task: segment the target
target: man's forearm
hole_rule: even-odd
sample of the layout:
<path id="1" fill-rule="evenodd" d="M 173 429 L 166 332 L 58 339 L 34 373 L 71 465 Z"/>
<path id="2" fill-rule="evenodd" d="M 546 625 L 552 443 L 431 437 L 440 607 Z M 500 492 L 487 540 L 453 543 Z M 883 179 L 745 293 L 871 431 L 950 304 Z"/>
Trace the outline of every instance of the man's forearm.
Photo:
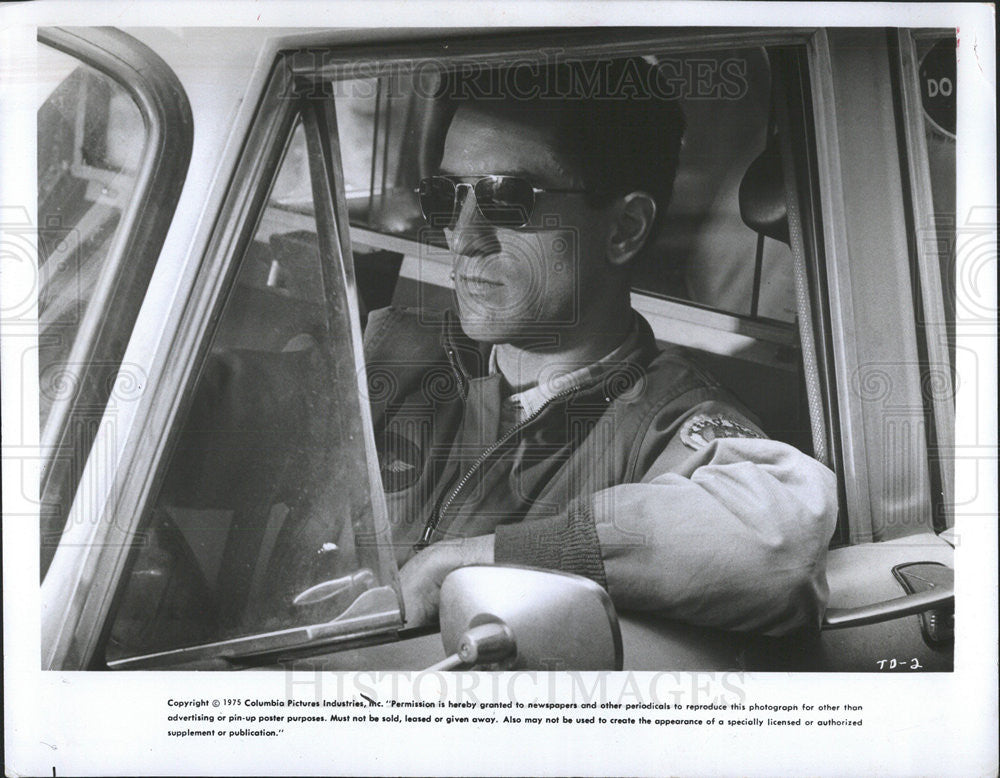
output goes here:
<path id="1" fill-rule="evenodd" d="M 719 442 L 690 477 L 666 473 L 646 483 L 616 486 L 595 494 L 590 504 L 580 503 L 562 517 L 498 528 L 496 547 L 496 561 L 535 565 L 585 575 L 607 587 L 618 608 L 656 612 L 670 618 L 706 626 L 779 634 L 820 620 L 826 600 L 825 558 L 836 515 L 835 476 L 819 463 L 776 441 L 734 441 Z M 755 462 L 747 461 L 746 446 L 753 446 Z"/>

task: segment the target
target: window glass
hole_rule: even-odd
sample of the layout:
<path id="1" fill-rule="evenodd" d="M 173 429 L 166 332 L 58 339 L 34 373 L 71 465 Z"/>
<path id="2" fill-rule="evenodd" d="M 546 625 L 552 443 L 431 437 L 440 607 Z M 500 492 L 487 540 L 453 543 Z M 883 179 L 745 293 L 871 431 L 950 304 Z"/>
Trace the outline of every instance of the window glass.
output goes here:
<path id="1" fill-rule="evenodd" d="M 687 54 L 647 55 L 666 83 L 674 86 L 687 123 L 673 196 L 664 221 L 635 270 L 635 291 L 682 300 L 740 316 L 791 322 L 795 317 L 791 253 L 785 242 L 759 236 L 740 217 L 739 189 L 744 174 L 767 144 L 770 114 L 770 71 L 766 50 L 757 48 Z M 353 237 L 358 261 L 368 255 L 381 256 L 387 248 L 408 255 L 405 245 L 379 236 L 412 240 L 412 256 L 420 262 L 419 282 L 447 285 L 447 274 L 426 265 L 450 263 L 440 234 L 426 227 L 415 193 L 420 177 L 434 173 L 434 151 L 447 125 L 440 88 L 442 69 L 421 66 L 413 73 L 393 73 L 381 77 L 339 81 L 334 91 L 351 225 L 365 231 Z M 414 294 L 404 263 L 404 275 L 396 289 L 396 302 L 448 302 L 448 294 Z"/>
<path id="2" fill-rule="evenodd" d="M 350 326 L 347 292 L 337 269 L 324 268 L 317 238 L 304 133 L 300 123 L 293 132 L 270 195 L 227 301 L 159 495 L 138 539 L 140 547 L 125 583 L 106 656 L 110 660 L 216 641 L 330 622 L 380 581 L 376 546 L 372 539 L 373 504 L 365 452 L 358 375 Z"/>
<path id="3" fill-rule="evenodd" d="M 134 194 L 137 173 L 146 139 L 146 129 L 138 107 L 120 84 L 69 56 L 40 45 L 39 51 L 44 99 L 37 114 L 39 310 L 39 332 L 40 424 L 44 427 L 53 403 L 74 383 L 74 369 L 67 362 L 85 312 L 95 289 L 111 280 L 104 278 L 109 252 L 123 213 Z"/>
<path id="4" fill-rule="evenodd" d="M 335 103 L 345 178 L 345 189 L 353 222 L 400 233 L 422 225 L 413 221 L 414 213 L 404 211 L 400 201 L 414 203 L 413 192 L 417 178 L 420 129 L 419 123 L 430 110 L 426 108 L 437 80 L 432 74 L 417 75 L 395 73 L 384 77 L 348 80 L 337 84 Z M 398 220 L 401 214 L 410 217 L 404 221 Z"/>
<path id="5" fill-rule="evenodd" d="M 770 118 L 770 69 L 765 49 L 738 49 L 684 56 L 671 55 L 656 58 L 661 68 L 682 74 L 691 84 L 682 106 L 687 122 L 675 187 L 666 223 L 655 240 L 655 251 L 647 252 L 636 276 L 635 287 L 641 291 L 682 299 L 734 314 L 793 322 L 795 311 L 791 253 L 788 245 L 767 237 L 759 245 L 761 269 L 756 310 L 754 304 L 758 235 L 740 218 L 739 191 L 743 177 L 753 161 L 765 150 Z"/>

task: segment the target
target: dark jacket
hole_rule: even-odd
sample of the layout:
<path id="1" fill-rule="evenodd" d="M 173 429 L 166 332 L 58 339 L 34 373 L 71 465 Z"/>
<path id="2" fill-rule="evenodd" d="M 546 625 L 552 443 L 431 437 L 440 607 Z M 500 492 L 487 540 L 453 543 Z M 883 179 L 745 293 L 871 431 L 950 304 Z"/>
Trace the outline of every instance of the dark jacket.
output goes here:
<path id="1" fill-rule="evenodd" d="M 364 338 L 374 427 L 397 559 L 401 564 L 427 543 L 495 532 L 495 560 L 583 574 L 607 587 L 618 608 L 655 611 L 672 618 L 713 627 L 781 633 L 807 624 L 818 625 L 826 599 L 825 556 L 837 513 L 835 478 L 828 469 L 789 445 L 767 439 L 745 411 L 714 379 L 690 361 L 680 348 L 659 348 L 647 323 L 640 318 L 640 342 L 633 352 L 586 385 L 555 398 L 523 424 L 501 430 L 502 376 L 487 374 L 489 346 L 468 340 L 452 314 L 394 308 L 372 312 Z"/>

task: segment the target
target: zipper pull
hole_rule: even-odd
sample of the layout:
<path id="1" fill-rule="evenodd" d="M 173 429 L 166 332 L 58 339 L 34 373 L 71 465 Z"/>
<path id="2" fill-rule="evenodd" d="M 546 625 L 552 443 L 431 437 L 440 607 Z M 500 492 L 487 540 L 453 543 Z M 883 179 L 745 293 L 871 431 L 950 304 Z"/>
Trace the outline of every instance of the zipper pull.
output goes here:
<path id="1" fill-rule="evenodd" d="M 434 530 L 433 525 L 429 524 L 425 527 L 420 539 L 413 547 L 415 551 L 420 551 L 430 545 L 431 539 Z"/>

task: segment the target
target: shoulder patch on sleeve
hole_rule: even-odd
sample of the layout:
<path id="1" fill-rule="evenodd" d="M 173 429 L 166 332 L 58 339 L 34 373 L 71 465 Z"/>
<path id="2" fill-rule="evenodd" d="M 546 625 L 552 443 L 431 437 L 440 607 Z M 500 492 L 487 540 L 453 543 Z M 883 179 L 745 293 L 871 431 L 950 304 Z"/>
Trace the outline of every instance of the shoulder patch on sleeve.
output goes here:
<path id="1" fill-rule="evenodd" d="M 680 436 L 684 444 L 695 451 L 704 448 L 713 440 L 721 438 L 765 438 L 760 432 L 724 414 L 711 414 L 697 413 L 687 420 L 681 428 Z"/>

